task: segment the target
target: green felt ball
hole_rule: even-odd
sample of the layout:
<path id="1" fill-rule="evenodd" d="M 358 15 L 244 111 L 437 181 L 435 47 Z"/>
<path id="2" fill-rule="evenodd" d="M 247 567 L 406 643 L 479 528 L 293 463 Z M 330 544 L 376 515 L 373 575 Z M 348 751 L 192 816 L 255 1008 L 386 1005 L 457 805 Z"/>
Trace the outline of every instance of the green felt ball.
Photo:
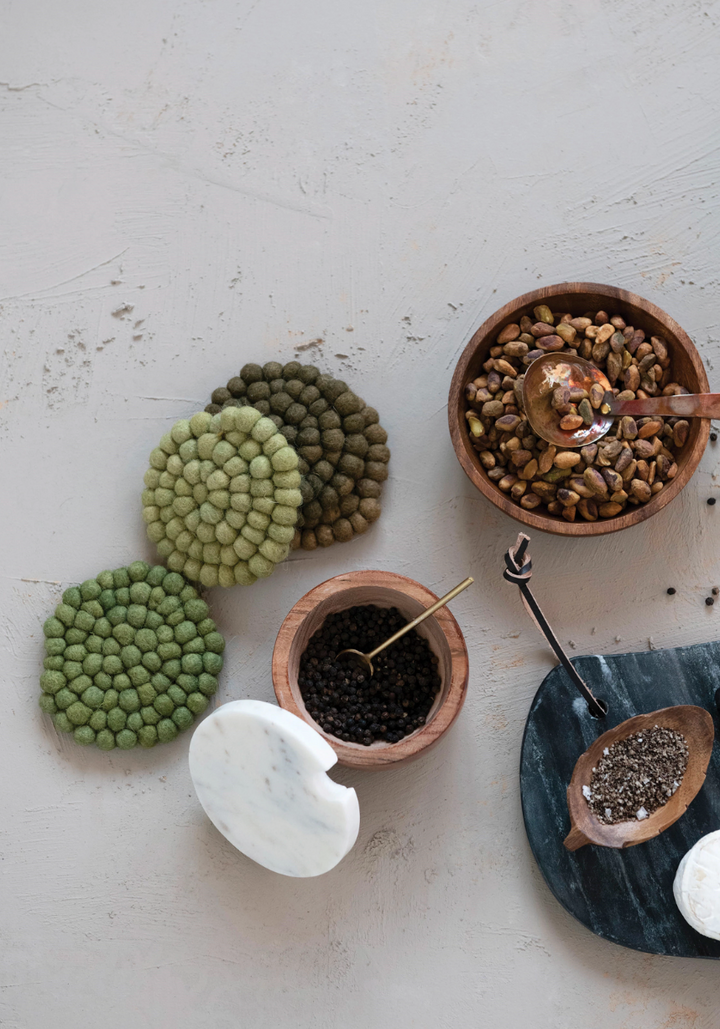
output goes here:
<path id="1" fill-rule="evenodd" d="M 156 649 L 143 653 L 142 661 L 142 665 L 152 673 L 159 672 L 162 663 L 162 660 L 157 653 Z"/>
<path id="2" fill-rule="evenodd" d="M 174 424 L 170 432 L 171 438 L 178 447 L 188 440 L 192 438 L 192 431 L 189 420 L 180 420 Z"/>
<path id="3" fill-rule="evenodd" d="M 156 728 L 159 741 L 163 743 L 172 741 L 178 734 L 178 728 L 170 718 L 163 718 L 158 724 Z"/>
<path id="4" fill-rule="evenodd" d="M 185 705 L 181 705 L 173 712 L 172 719 L 180 732 L 184 731 L 194 722 L 194 715 Z"/>
<path id="5" fill-rule="evenodd" d="M 218 567 L 215 565 L 203 564 L 201 568 L 199 579 L 204 586 L 211 588 L 219 584 Z"/>
<path id="6" fill-rule="evenodd" d="M 153 651 L 157 648 L 158 642 L 158 638 L 155 632 L 148 628 L 141 628 L 135 633 L 134 644 L 143 654 L 149 651 Z"/>
<path id="7" fill-rule="evenodd" d="M 156 712 L 162 716 L 166 716 L 170 714 L 174 708 L 174 704 L 168 693 L 160 693 L 155 699 L 152 705 Z M 169 688 L 172 689 L 172 684 Z"/>
<path id="8" fill-rule="evenodd" d="M 139 745 L 145 748 L 152 748 L 158 741 L 158 736 L 156 728 L 151 725 L 144 725 L 138 729 L 137 736 Z"/>
<path id="9" fill-rule="evenodd" d="M 97 620 L 94 627 L 94 634 L 100 637 L 104 640 L 108 638 L 112 635 L 112 626 L 106 616 Z"/>
<path id="10" fill-rule="evenodd" d="M 181 661 L 181 665 L 184 673 L 189 675 L 198 676 L 203 672 L 204 668 L 202 655 L 198 653 L 190 653 L 183 655 Z"/>
<path id="11" fill-rule="evenodd" d="M 83 725 L 76 728 L 75 729 L 73 734 L 75 742 L 80 745 L 83 746 L 89 745 L 95 742 L 96 735 L 92 728 L 88 725 Z"/>
<path id="12" fill-rule="evenodd" d="M 184 704 L 186 699 L 186 693 L 179 685 L 173 684 L 169 689 L 167 695 L 176 707 Z"/>
<path id="13" fill-rule="evenodd" d="M 64 659 L 62 655 L 51 657 L 46 657 L 43 662 L 44 669 L 50 671 L 62 671 L 64 664 Z"/>
<path id="14" fill-rule="evenodd" d="M 104 691 L 111 687 L 113 681 L 111 676 L 103 671 L 96 673 L 93 679 L 94 684 L 100 689 Z"/>
<path id="15" fill-rule="evenodd" d="M 46 693 L 42 693 L 39 699 L 39 705 L 42 711 L 50 715 L 54 714 L 58 709 L 54 698 Z"/>
<path id="16" fill-rule="evenodd" d="M 76 701 L 67 708 L 66 715 L 73 725 L 84 725 L 89 721 L 92 711 L 88 706 L 80 701 Z"/>
<path id="17" fill-rule="evenodd" d="M 95 743 L 99 749 L 108 751 L 114 749 L 116 745 L 114 733 L 108 729 L 105 729 L 97 733 Z"/>
<path id="18" fill-rule="evenodd" d="M 283 489 L 299 489 L 301 482 L 301 476 L 297 469 L 293 469 L 289 471 L 276 471 L 273 476 L 273 482 L 276 488 Z"/>
<path id="19" fill-rule="evenodd" d="M 149 725 L 155 725 L 160 721 L 161 716 L 152 705 L 141 707 L 140 713 L 142 717 L 144 724 Z"/>
<path id="20" fill-rule="evenodd" d="M 274 564 L 280 563 L 287 558 L 289 551 L 288 545 L 279 543 L 267 537 L 259 547 L 259 554 Z M 258 574 L 256 570 L 251 563 L 251 570 L 256 574 Z"/>
<path id="21" fill-rule="evenodd" d="M 63 592 L 62 599 L 63 604 L 79 609 L 81 605 L 83 598 L 80 588 L 76 586 L 74 587 L 70 587 Z"/>
<path id="22" fill-rule="evenodd" d="M 256 553 L 248 562 L 248 566 L 251 573 L 258 578 L 263 578 L 269 576 L 273 571 L 275 566 L 273 561 L 269 560 L 260 553 Z M 213 655 L 205 655 L 205 657 L 210 657 Z"/>
<path id="23" fill-rule="evenodd" d="M 87 707 L 94 710 L 101 707 L 104 699 L 104 692 L 95 685 L 91 685 L 81 693 L 81 700 Z"/>
<path id="24" fill-rule="evenodd" d="M 66 686 L 67 681 L 65 675 L 60 671 L 54 670 L 52 671 L 44 671 L 40 677 L 40 684 L 43 691 L 49 694 L 56 694 Z"/>
<path id="25" fill-rule="evenodd" d="M 93 711 L 88 724 L 96 733 L 105 729 L 107 724 L 107 713 L 101 709 Z"/>
<path id="26" fill-rule="evenodd" d="M 128 715 L 126 726 L 127 729 L 137 733 L 144 725 L 142 717 L 139 710 Z"/>
<path id="27" fill-rule="evenodd" d="M 188 695 L 186 703 L 187 708 L 194 714 L 197 715 L 201 714 L 207 708 L 209 701 L 201 692 L 194 692 Z"/>
<path id="28" fill-rule="evenodd" d="M 272 455 L 271 460 L 272 468 L 277 472 L 286 472 L 297 468 L 297 464 L 298 460 L 296 452 L 289 446 L 285 446 Z"/>
<path id="29" fill-rule="evenodd" d="M 193 581 L 197 581 L 201 571 L 202 565 L 200 560 L 191 558 L 188 558 L 185 562 L 183 569 L 184 574 Z"/>
<path id="30" fill-rule="evenodd" d="M 122 671 L 124 666 L 118 655 L 109 655 L 104 658 L 102 667 L 104 672 L 110 675 L 117 675 Z"/>
<path id="31" fill-rule="evenodd" d="M 137 737 L 136 733 L 129 729 L 126 728 L 117 733 L 115 741 L 118 748 L 121 749 L 131 749 L 137 745 Z"/>
<path id="32" fill-rule="evenodd" d="M 113 631 L 113 636 L 122 647 L 127 646 L 132 644 L 134 640 L 136 630 L 126 620 L 114 626 Z"/>
<path id="33" fill-rule="evenodd" d="M 45 649 L 48 656 L 57 656 L 62 655 L 66 648 L 65 640 L 61 637 L 46 637 L 45 642 Z"/>
<path id="34" fill-rule="evenodd" d="M 75 622 L 76 617 L 81 613 L 73 607 L 64 603 L 60 603 L 55 610 L 55 616 L 67 627 L 71 627 Z"/>
<path id="35" fill-rule="evenodd" d="M 203 672 L 198 677 L 198 690 L 204 695 L 208 697 L 213 695 L 217 692 L 218 684 L 217 677 L 211 673 L 207 672 Z"/>
<path id="36" fill-rule="evenodd" d="M 268 537 L 273 540 L 281 544 L 290 544 L 294 538 L 295 532 L 294 526 L 285 526 L 274 523 L 268 527 Z"/>
<path id="37" fill-rule="evenodd" d="M 178 452 L 178 456 L 186 463 L 198 459 L 198 448 L 197 439 L 192 438 L 181 445 Z"/>
<path id="38" fill-rule="evenodd" d="M 113 677 L 113 687 L 116 691 L 120 692 L 131 687 L 131 682 L 128 675 L 123 672 Z"/>
<path id="39" fill-rule="evenodd" d="M 133 687 L 137 688 L 139 686 L 150 681 L 151 675 L 150 671 L 143 665 L 135 665 L 128 670 L 128 677 Z"/>
<path id="40" fill-rule="evenodd" d="M 119 732 L 124 728 L 127 720 L 127 713 L 119 707 L 115 707 L 107 713 L 107 727 L 114 732 Z"/>
<path id="41" fill-rule="evenodd" d="M 57 617 L 50 617 L 44 622 L 43 631 L 45 636 L 51 638 L 58 638 L 63 636 L 65 631 L 65 626 Z"/>
<path id="42" fill-rule="evenodd" d="M 147 609 L 144 605 L 134 604 L 130 604 L 127 610 L 127 620 L 130 626 L 136 629 L 140 629 L 144 626 L 147 614 Z"/>
<path id="43" fill-rule="evenodd" d="M 84 642 L 88 635 L 87 631 L 82 630 L 76 627 L 71 628 L 66 630 L 65 636 L 66 642 L 70 645 Z"/>
<path id="44" fill-rule="evenodd" d="M 74 731 L 74 725 L 69 719 L 64 711 L 57 711 L 52 717 L 53 723 L 58 731 L 69 733 Z"/>
<path id="45" fill-rule="evenodd" d="M 87 652 L 93 654 L 101 654 L 102 652 L 103 641 L 101 637 L 97 635 L 93 631 L 93 634 L 88 637 L 84 645 Z"/>

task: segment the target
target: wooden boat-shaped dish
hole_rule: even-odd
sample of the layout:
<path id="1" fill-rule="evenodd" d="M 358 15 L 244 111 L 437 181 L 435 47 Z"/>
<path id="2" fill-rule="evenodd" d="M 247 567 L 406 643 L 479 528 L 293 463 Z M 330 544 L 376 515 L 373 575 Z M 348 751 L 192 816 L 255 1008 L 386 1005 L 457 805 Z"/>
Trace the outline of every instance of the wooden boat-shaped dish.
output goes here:
<path id="1" fill-rule="evenodd" d="M 712 750 L 714 738 L 714 725 L 711 715 L 703 708 L 691 705 L 677 705 L 634 717 L 624 721 L 598 738 L 581 756 L 576 763 L 567 792 L 567 801 L 572 829 L 564 841 L 566 849 L 573 851 L 589 843 L 617 849 L 633 846 L 656 837 L 680 818 L 699 791 L 704 781 Z M 582 786 L 590 784 L 593 768 L 602 757 L 603 749 L 636 732 L 650 729 L 656 725 L 682 733 L 686 739 L 689 753 L 686 771 L 679 787 L 667 803 L 642 820 L 631 820 L 610 825 L 603 824 L 596 818 L 582 793 Z"/>

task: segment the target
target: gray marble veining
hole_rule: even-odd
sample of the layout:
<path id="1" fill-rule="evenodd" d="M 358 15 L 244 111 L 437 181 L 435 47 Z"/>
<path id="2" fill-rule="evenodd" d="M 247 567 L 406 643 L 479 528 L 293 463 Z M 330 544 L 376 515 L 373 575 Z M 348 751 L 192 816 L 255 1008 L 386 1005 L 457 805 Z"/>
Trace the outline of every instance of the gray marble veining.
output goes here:
<path id="1" fill-rule="evenodd" d="M 325 773 L 338 759 L 328 743 L 296 716 L 271 704 L 254 700 L 240 700 L 223 705 L 200 724 L 192 737 L 189 754 L 190 770 L 197 796 L 211 821 L 234 846 L 255 861 L 276 872 L 295 877 L 317 876 L 333 868 L 353 846 L 359 829 L 359 808 L 355 791 L 332 781 Z"/>

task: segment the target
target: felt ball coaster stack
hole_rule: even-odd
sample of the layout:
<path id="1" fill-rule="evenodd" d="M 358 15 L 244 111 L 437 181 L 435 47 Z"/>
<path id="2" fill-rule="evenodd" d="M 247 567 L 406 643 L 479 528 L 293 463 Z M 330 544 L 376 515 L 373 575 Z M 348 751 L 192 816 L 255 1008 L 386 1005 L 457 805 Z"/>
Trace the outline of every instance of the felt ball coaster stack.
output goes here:
<path id="1" fill-rule="evenodd" d="M 386 432 L 379 423 L 378 413 L 353 392 L 345 382 L 322 373 L 315 367 L 294 361 L 284 365 L 277 362 L 245 365 L 236 376 L 214 391 L 205 412 L 214 416 L 229 409 L 253 408 L 272 421 L 299 456 L 298 469 L 303 478 L 301 484 L 302 505 L 291 547 L 311 550 L 350 540 L 367 529 L 381 514 L 380 498 L 390 456 Z"/>

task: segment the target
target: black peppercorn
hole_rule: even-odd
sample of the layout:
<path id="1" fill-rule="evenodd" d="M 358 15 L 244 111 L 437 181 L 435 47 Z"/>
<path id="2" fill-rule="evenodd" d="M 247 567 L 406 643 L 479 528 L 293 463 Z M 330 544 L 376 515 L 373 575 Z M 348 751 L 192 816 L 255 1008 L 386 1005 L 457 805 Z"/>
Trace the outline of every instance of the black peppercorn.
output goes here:
<path id="1" fill-rule="evenodd" d="M 437 660 L 426 639 L 413 630 L 374 659 L 374 674 L 369 678 L 347 659 L 337 660 L 337 654 L 344 649 L 355 649 L 366 653 L 407 623 L 397 609 L 384 609 L 369 605 L 331 614 L 311 639 L 301 659 L 298 682 L 307 711 L 325 732 L 345 741 L 369 746 L 375 739 L 393 743 L 416 731 L 425 723 L 441 684 Z"/>
<path id="2" fill-rule="evenodd" d="M 706 605 L 710 606 L 714 605 L 714 601 L 715 602 L 713 597 L 707 597 L 705 601 Z"/>
<path id="3" fill-rule="evenodd" d="M 676 592 L 676 588 L 672 587 L 671 587 L 666 590 L 668 595 L 675 595 L 677 591 Z"/>
<path id="4" fill-rule="evenodd" d="M 716 432 L 711 432 L 710 435 L 710 441 L 712 442 L 716 442 L 718 437 Z"/>
<path id="5" fill-rule="evenodd" d="M 715 505 L 716 503 L 716 498 L 712 497 L 711 497 L 707 499 L 707 504 L 711 506 Z"/>

